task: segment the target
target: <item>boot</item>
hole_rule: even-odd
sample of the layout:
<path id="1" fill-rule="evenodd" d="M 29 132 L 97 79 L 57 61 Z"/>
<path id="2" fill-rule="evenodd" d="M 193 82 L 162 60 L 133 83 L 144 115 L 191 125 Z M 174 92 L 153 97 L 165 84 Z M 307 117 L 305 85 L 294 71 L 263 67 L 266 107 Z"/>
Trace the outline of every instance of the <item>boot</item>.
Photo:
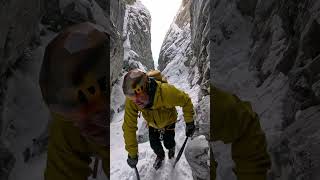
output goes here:
<path id="1" fill-rule="evenodd" d="M 175 147 L 173 147 L 169 149 L 168 156 L 169 159 L 173 158 L 175 154 Z"/>
<path id="2" fill-rule="evenodd" d="M 164 157 L 162 156 L 157 156 L 157 157 L 153 165 L 153 167 L 157 170 L 161 167 L 162 163 L 162 162 L 164 159 Z"/>

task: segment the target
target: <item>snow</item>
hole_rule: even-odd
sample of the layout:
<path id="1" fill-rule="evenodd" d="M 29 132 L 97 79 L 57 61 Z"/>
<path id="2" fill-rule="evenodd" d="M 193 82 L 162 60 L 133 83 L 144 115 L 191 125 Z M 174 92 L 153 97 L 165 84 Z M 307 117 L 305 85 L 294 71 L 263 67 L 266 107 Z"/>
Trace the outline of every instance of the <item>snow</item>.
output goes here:
<path id="1" fill-rule="evenodd" d="M 192 179 L 191 170 L 183 154 L 175 169 L 172 168 L 174 160 L 165 159 L 162 167 L 157 171 L 153 170 L 152 164 L 156 157 L 151 148 L 149 142 L 139 143 L 139 162 L 137 166 L 138 170 L 139 170 L 141 179 L 169 180 L 174 179 L 180 180 Z M 111 137 L 110 141 L 111 173 L 111 179 L 135 179 L 135 175 L 134 170 L 129 167 L 126 162 L 127 154 L 124 143 L 122 127 L 124 111 L 116 113 L 112 120 L 110 128 L 111 132 L 110 137 Z M 191 89 L 187 82 L 188 72 L 187 68 L 183 65 L 183 61 L 178 60 L 172 61 L 171 65 L 167 65 L 173 70 L 164 75 L 168 78 L 168 82 L 174 85 L 178 88 L 187 92 L 190 96 L 195 105 L 196 103 L 199 86 Z M 176 125 L 176 135 L 175 139 L 177 144 L 176 148 L 176 152 L 178 152 L 185 138 L 185 124 L 183 120 L 181 108 L 179 108 L 178 121 Z M 138 120 L 139 134 L 147 133 L 144 128 L 143 117 L 141 116 Z M 119 80 L 113 87 L 113 93 L 119 90 L 123 80 Z M 117 95 L 113 94 L 114 99 L 120 99 L 124 100 L 123 94 L 118 93 Z M 122 105 L 114 105 L 118 107 Z"/>
<path id="2" fill-rule="evenodd" d="M 252 45 L 253 40 L 251 34 L 253 27 L 252 21 L 242 17 L 232 3 L 227 4 L 220 3 L 216 9 L 214 23 L 216 26 L 213 31 L 215 34 L 216 43 L 213 44 L 214 48 L 214 56 L 215 62 L 211 64 L 211 72 L 213 75 L 211 79 L 212 83 L 221 88 L 235 94 L 245 101 L 251 102 L 253 110 L 259 114 L 261 126 L 266 134 L 269 145 L 273 144 L 272 142 L 280 138 L 281 130 L 281 119 L 283 119 L 283 99 L 288 90 L 288 77 L 281 73 L 273 73 L 265 79 L 262 85 L 258 86 L 259 81 L 256 72 L 248 69 L 252 54 L 251 53 L 256 47 Z M 282 23 L 280 18 L 276 16 L 272 20 L 272 35 L 270 48 L 274 50 L 274 53 L 270 53 L 262 66 L 262 73 L 273 72 L 276 66 L 275 59 L 280 59 L 283 54 L 284 46 L 283 36 L 284 30 L 280 28 Z M 214 150 L 214 156 L 220 167 L 217 170 L 217 179 L 230 180 L 236 179 L 231 169 L 234 164 L 231 159 L 230 145 L 216 142 L 211 145 Z M 229 9 L 223 12 L 227 7 Z"/>
<path id="3" fill-rule="evenodd" d="M 37 138 L 46 128 L 49 117 L 49 113 L 47 108 L 43 101 L 38 83 L 38 77 L 45 46 L 41 46 L 33 51 L 31 55 L 33 57 L 31 61 L 25 61 L 18 70 L 14 70 L 13 75 L 9 80 L 8 85 L 8 91 L 6 99 L 6 111 L 4 119 L 8 119 L 10 120 L 9 124 L 13 124 L 15 128 L 4 136 L 8 144 L 16 159 L 16 163 L 10 175 L 9 180 L 38 180 L 42 179 L 46 161 L 46 155 L 45 153 L 35 157 L 29 163 L 24 163 L 22 154 L 26 147 L 30 146 L 33 138 Z M 55 35 L 54 33 L 48 33 L 48 35 L 41 40 L 44 45 L 48 43 Z"/>
<path id="4" fill-rule="evenodd" d="M 9 93 L 7 99 L 7 111 L 5 119 L 11 119 L 13 123 L 20 122 L 14 125 L 19 129 L 11 131 L 6 135 L 7 141 L 6 141 L 16 158 L 16 164 L 10 176 L 9 180 L 39 180 L 44 178 L 43 175 L 45 169 L 47 156 L 45 152 L 32 158 L 28 163 L 24 163 L 22 153 L 26 147 L 30 147 L 33 138 L 37 138 L 41 134 L 46 131 L 49 115 L 46 105 L 42 101 L 40 90 L 38 83 L 38 76 L 45 45 L 57 34 L 49 33 L 46 37 L 42 37 L 43 43 L 34 53 L 36 57 L 35 61 L 24 64 L 25 69 L 14 72 L 14 76 L 10 80 L 8 87 Z M 111 108 L 115 111 L 110 127 L 110 161 L 110 167 L 111 179 L 135 179 L 135 172 L 126 164 L 127 153 L 124 147 L 124 142 L 122 129 L 123 115 L 124 117 L 123 104 L 125 99 L 121 89 L 122 80 L 125 73 L 124 71 L 118 81 L 113 87 L 112 91 Z M 139 162 L 137 166 L 140 173 L 141 179 L 168 180 L 174 179 L 179 180 L 183 180 L 192 179 L 191 169 L 183 153 L 181 159 L 173 170 L 173 165 L 174 159 L 169 160 L 167 156 L 162 166 L 158 171 L 154 170 L 152 166 L 155 156 L 148 141 L 139 144 Z M 185 59 L 184 55 L 190 41 L 190 38 L 181 45 L 182 49 L 172 46 L 172 48 L 177 50 L 175 58 L 167 67 L 163 74 L 168 77 L 168 82 L 189 94 L 195 107 L 197 103 L 198 97 L 199 86 L 190 86 L 188 80 L 188 69 L 184 64 Z M 178 107 L 178 121 L 176 125 L 176 156 L 180 149 L 185 138 L 185 124 L 183 120 L 182 110 Z M 123 57 L 131 64 L 136 64 L 141 70 L 146 70 L 145 66 L 140 62 L 134 60 L 137 54 L 130 49 L 130 40 L 128 37 L 124 43 L 125 52 Z M 138 136 L 144 136 L 148 134 L 143 117 L 138 119 Z M 139 12 L 145 7 L 138 1 L 129 7 L 131 11 Z M 98 180 L 103 180 L 107 179 L 99 165 L 98 174 Z M 149 18 L 150 14 L 145 10 L 145 16 L 140 19 L 136 19 L 135 22 L 145 22 L 143 18 Z M 103 21 L 104 17 L 101 13 L 97 14 L 99 21 Z M 129 37 L 129 33 L 126 28 L 123 35 Z M 124 23 L 129 23 L 126 19 Z M 125 16 L 128 17 L 128 11 Z"/>
<path id="5" fill-rule="evenodd" d="M 123 36 L 128 36 L 126 35 L 131 33 L 135 34 L 136 33 L 134 30 L 133 26 L 135 26 L 139 29 L 144 32 L 148 32 L 149 30 L 150 29 L 146 28 L 151 26 L 149 19 L 150 21 L 151 17 L 151 16 L 149 12 L 146 8 L 141 2 L 141 1 L 138 0 L 131 5 L 126 5 L 126 10 L 125 14 L 124 23 Z M 142 27 L 146 27 L 145 29 L 142 29 Z"/>
<path id="6" fill-rule="evenodd" d="M 140 57 L 138 53 L 131 49 L 131 46 L 130 35 L 136 33 L 135 30 L 134 26 L 138 27 L 141 31 L 148 32 L 148 27 L 150 27 L 150 24 L 146 25 L 146 23 L 150 23 L 151 18 L 150 14 L 143 4 L 139 1 L 136 1 L 134 4 L 130 5 L 126 5 L 126 9 L 124 18 L 123 31 L 123 37 L 125 37 L 125 40 L 123 44 L 124 50 L 124 62 L 128 62 L 128 64 L 138 68 L 145 71 L 147 69 L 141 62 L 137 61 L 134 60 L 136 60 Z M 146 29 L 142 29 L 142 27 L 146 27 Z"/>
<path id="7" fill-rule="evenodd" d="M 138 170 L 140 174 L 140 178 L 143 179 L 168 180 L 174 179 L 181 180 L 192 179 L 191 170 L 183 154 L 180 160 L 176 166 L 173 170 L 173 165 L 174 159 L 169 160 L 167 156 L 162 166 L 157 172 L 152 166 L 156 156 L 150 146 L 149 142 L 147 142 L 138 144 L 139 152 L 139 161 L 137 165 Z M 110 128 L 111 132 L 110 133 L 110 154 L 111 166 L 110 171 L 111 175 L 111 179 L 126 179 L 130 180 L 135 179 L 135 175 L 134 170 L 130 168 L 127 164 L 126 160 L 128 155 L 126 151 L 123 136 L 122 125 L 123 121 L 124 111 L 116 114 L 113 119 Z M 179 121 L 176 125 L 176 134 L 175 139 L 177 144 L 176 147 L 176 152 L 178 152 L 181 147 L 185 137 L 185 125 L 183 121 L 181 121 L 181 111 L 179 114 Z M 143 119 L 142 117 L 138 119 L 138 124 L 139 130 L 143 128 Z"/>
<path id="8" fill-rule="evenodd" d="M 183 153 L 181 158 L 174 169 L 173 168 L 174 159 L 169 160 L 167 156 L 166 157 L 161 168 L 156 171 L 152 166 L 156 156 L 151 148 L 148 140 L 138 144 L 139 154 L 139 160 L 137 166 L 141 179 L 168 180 L 182 180 L 193 179 L 191 169 Z M 110 128 L 110 157 L 111 162 L 110 167 L 111 179 L 126 179 L 130 180 L 137 179 L 134 170 L 128 166 L 126 161 L 128 155 L 125 149 L 122 127 L 124 112 L 123 108 L 120 112 L 116 111 L 111 123 Z M 187 49 L 190 42 L 190 38 L 185 40 L 183 44 L 177 48 L 172 46 L 171 50 L 176 51 L 172 61 L 167 66 L 162 73 L 167 78 L 169 83 L 189 94 L 195 107 L 197 105 L 198 95 L 200 88 L 198 85 L 191 87 L 188 81 L 189 69 L 183 64 L 186 60 L 185 53 L 184 51 Z M 183 120 L 182 108 L 177 107 L 178 113 L 178 121 L 176 125 L 176 133 L 175 137 L 176 145 L 176 155 L 177 155 L 185 139 L 185 123 Z M 113 107 L 121 107 L 124 103 L 124 95 L 118 92 L 121 88 L 123 74 L 115 85 L 114 83 L 112 92 L 114 92 L 112 96 L 116 101 Z M 138 118 L 138 129 L 137 136 L 148 136 L 148 132 L 145 126 L 145 121 L 142 116 Z M 130 49 L 130 40 L 124 43 L 125 51 L 125 58 L 129 58 L 130 56 L 134 55 Z M 181 39 L 183 34 L 180 29 L 175 29 L 176 36 Z M 143 65 L 140 62 L 134 61 L 134 57 L 130 59 L 131 63 L 136 63 L 141 64 L 140 68 L 145 69 Z M 164 148 L 166 155 L 168 151 Z"/>

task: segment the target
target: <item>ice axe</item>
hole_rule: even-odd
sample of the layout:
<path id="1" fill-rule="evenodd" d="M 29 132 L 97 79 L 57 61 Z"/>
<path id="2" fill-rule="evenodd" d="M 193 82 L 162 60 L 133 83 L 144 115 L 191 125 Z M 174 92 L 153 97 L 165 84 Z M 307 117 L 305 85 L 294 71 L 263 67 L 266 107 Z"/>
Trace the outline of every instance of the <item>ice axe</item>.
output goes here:
<path id="1" fill-rule="evenodd" d="M 174 169 L 177 162 L 178 162 L 181 157 L 181 156 L 186 144 L 189 137 L 187 136 L 178 154 L 176 159 L 175 160 L 173 167 Z"/>
<path id="2" fill-rule="evenodd" d="M 134 168 L 136 174 L 137 180 L 140 180 L 140 178 L 138 170 L 136 166 Z"/>

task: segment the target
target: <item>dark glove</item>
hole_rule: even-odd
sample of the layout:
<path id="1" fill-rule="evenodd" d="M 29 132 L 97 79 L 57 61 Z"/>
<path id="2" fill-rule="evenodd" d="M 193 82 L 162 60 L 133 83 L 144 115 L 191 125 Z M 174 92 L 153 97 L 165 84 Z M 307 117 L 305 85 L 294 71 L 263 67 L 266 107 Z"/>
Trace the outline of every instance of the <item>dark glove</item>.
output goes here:
<path id="1" fill-rule="evenodd" d="M 190 123 L 186 123 L 186 135 L 187 137 L 191 137 L 194 133 L 195 131 L 195 127 L 194 122 L 188 122 Z"/>
<path id="2" fill-rule="evenodd" d="M 134 157 L 130 157 L 128 154 L 128 158 L 127 161 L 128 165 L 132 168 L 136 167 L 136 166 L 138 162 L 138 156 Z"/>

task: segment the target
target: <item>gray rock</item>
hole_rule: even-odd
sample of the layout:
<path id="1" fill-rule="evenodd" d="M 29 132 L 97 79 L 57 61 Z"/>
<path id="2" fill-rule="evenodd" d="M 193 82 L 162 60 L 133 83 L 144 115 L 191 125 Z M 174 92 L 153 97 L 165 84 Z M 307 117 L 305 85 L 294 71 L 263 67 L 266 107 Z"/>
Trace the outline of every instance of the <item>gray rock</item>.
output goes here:
<path id="1" fill-rule="evenodd" d="M 2 132 L 8 127 L 8 120 L 4 118 L 5 104 L 5 98 L 7 91 L 8 78 L 11 77 L 13 72 L 17 66 L 17 65 L 26 60 L 27 52 L 28 47 L 32 48 L 37 45 L 33 41 L 39 39 L 39 30 L 38 26 L 41 15 L 41 1 L 39 0 L 23 1 L 13 0 L 11 1 L 1 1 L 0 12 L 0 20 L 1 24 L 0 33 L 0 128 L 0 134 L 2 135 L 6 132 Z M 0 175 L 0 179 L 7 179 L 9 174 L 15 163 L 15 159 L 12 153 L 1 143 L 0 148 L 0 164 L 1 170 Z"/>
<path id="2" fill-rule="evenodd" d="M 126 7 L 126 21 L 124 29 L 123 35 L 126 40 L 124 45 L 127 47 L 126 52 L 130 54 L 124 59 L 126 61 L 124 65 L 125 70 L 130 70 L 131 68 L 135 68 L 140 67 L 136 65 L 132 65 L 131 60 L 139 62 L 143 65 L 149 70 L 154 69 L 154 63 L 152 55 L 151 46 L 151 16 L 149 12 L 140 1 L 135 2 L 131 2 Z M 135 3 L 140 3 L 139 7 L 135 6 Z M 129 55 L 133 53 L 135 55 Z"/>
<path id="3" fill-rule="evenodd" d="M 188 65 L 191 59 L 191 54 L 189 46 L 190 46 L 190 7 L 191 1 L 187 0 L 185 0 L 180 8 L 180 9 L 177 15 L 167 33 L 162 44 L 159 56 L 158 63 L 159 64 L 158 69 L 162 72 L 168 64 L 172 61 L 174 57 L 178 55 L 181 51 L 186 54 L 189 60 L 187 60 L 185 65 Z M 181 45 L 187 42 L 188 46 L 183 46 Z M 185 47 L 186 49 L 180 49 Z M 178 49 L 182 50 L 179 51 Z"/>
<path id="4" fill-rule="evenodd" d="M 204 136 L 199 136 L 195 138 L 189 141 L 188 141 L 187 145 L 185 149 L 185 155 L 188 162 L 192 170 L 193 179 L 200 180 L 209 180 L 210 178 L 210 169 L 208 164 L 210 160 L 209 155 L 208 157 L 209 147 L 208 142 L 205 138 Z"/>
<path id="5" fill-rule="evenodd" d="M 123 45 L 124 39 L 122 35 L 123 35 L 123 28 L 125 12 L 125 4 L 121 1 L 111 0 L 110 3 L 110 20 L 111 26 L 113 26 L 115 30 L 115 34 L 111 37 L 110 50 L 110 73 L 111 83 L 112 83 L 117 80 L 120 74 L 123 67 L 124 52 Z"/>
<path id="6" fill-rule="evenodd" d="M 203 96 L 198 105 L 196 108 L 196 115 L 197 115 L 195 119 L 196 125 L 199 129 L 200 130 L 196 132 L 199 133 L 197 134 L 204 135 L 208 141 L 209 138 L 210 128 L 210 121 L 207 120 L 210 119 L 210 97 L 208 94 L 207 96 Z"/>
<path id="7" fill-rule="evenodd" d="M 5 180 L 8 179 L 9 175 L 11 171 L 14 166 L 16 160 L 13 154 L 5 147 L 4 146 L 2 142 L 0 144 L 0 168 L 1 166 L 0 173 L 0 178 L 1 180 Z"/>
<path id="8" fill-rule="evenodd" d="M 23 53 L 24 49 L 38 36 L 39 31 L 38 24 L 40 20 L 41 13 L 40 0 L 35 0 L 24 2 L 15 0 L 13 1 L 5 1 L 1 3 L 0 10 L 0 20 L 1 24 L 0 35 L 0 76 L 1 78 L 8 69 L 8 67 L 12 66 Z"/>
<path id="9" fill-rule="evenodd" d="M 110 0 L 95 0 L 101 8 L 107 11 L 110 11 L 110 7 L 111 9 L 110 4 Z M 109 14 L 109 12 L 106 13 Z"/>
<path id="10" fill-rule="evenodd" d="M 119 1 L 111 0 L 112 1 L 102 0 L 93 1 L 91 0 L 83 0 L 79 1 L 73 0 L 51 0 L 47 1 L 44 1 L 44 15 L 41 22 L 46 25 L 48 29 L 55 32 L 59 32 L 65 27 L 78 23 L 88 21 L 102 26 L 111 35 L 110 52 L 110 71 L 111 83 L 117 79 L 119 75 L 123 65 L 123 40 L 122 36 L 123 26 L 125 11 L 125 5 L 123 1 Z"/>
<path id="11" fill-rule="evenodd" d="M 213 2 L 213 8 L 210 12 L 214 19 L 212 25 L 213 39 L 212 44 L 209 48 L 209 55 L 211 62 L 211 79 L 214 84 L 235 93 L 242 99 L 251 101 L 254 110 L 259 114 L 262 127 L 266 133 L 273 165 L 270 174 L 270 179 L 315 179 L 319 177 L 318 170 L 320 164 L 318 160 L 318 139 L 312 137 L 319 137 L 318 131 L 314 129 L 318 124 L 316 120 L 320 118 L 317 108 L 320 104 L 318 95 L 319 67 L 319 36 L 316 35 L 319 30 L 319 19 L 320 15 L 317 10 L 320 6 L 319 1 L 290 1 L 286 0 L 274 1 L 221 1 L 217 0 Z"/>
<path id="12" fill-rule="evenodd" d="M 320 80 L 319 80 L 312 85 L 312 89 L 316 97 L 320 100 Z"/>
<path id="13" fill-rule="evenodd" d="M 197 102 L 195 119 L 197 130 L 195 134 L 196 139 L 190 142 L 190 145 L 185 152 L 186 158 L 190 165 L 192 170 L 194 179 L 209 179 L 209 166 L 207 162 L 209 158 L 209 148 L 202 146 L 203 143 L 208 144 L 208 142 L 204 139 L 209 138 L 210 124 L 209 118 L 210 106 L 209 88 L 210 72 L 210 65 L 208 56 L 209 52 L 208 51 L 210 35 L 209 31 L 211 27 L 209 17 L 208 17 L 210 10 L 210 1 L 198 1 L 184 0 L 177 14 L 166 35 L 162 45 L 159 57 L 159 68 L 164 74 L 170 72 L 170 66 L 167 65 L 173 61 L 181 61 L 187 68 L 189 73 L 188 80 L 191 87 L 200 86 Z M 198 148 L 195 144 L 200 145 Z M 199 140 L 200 136 L 203 139 Z"/>
<path id="14" fill-rule="evenodd" d="M 41 131 L 39 127 L 45 127 L 38 122 L 38 119 L 45 124 L 48 114 L 42 101 L 38 85 L 38 72 L 41 62 L 44 48 L 50 39 L 63 28 L 72 24 L 86 21 L 90 21 L 103 27 L 111 36 L 111 73 L 110 71 L 111 80 L 115 80 L 121 72 L 123 60 L 123 43 L 122 32 L 125 9 L 123 1 L 108 0 L 99 0 L 95 1 L 87 0 L 78 1 L 70 0 L 54 0 L 42 1 L 38 0 L 24 1 L 12 0 L 14 1 L 1 1 L 0 12 L 0 23 L 1 21 L 0 35 L 0 128 L 1 137 L 6 138 L 8 144 L 14 144 L 9 148 L 19 156 L 26 146 L 29 151 L 30 158 L 46 151 L 48 133 L 47 130 Z M 0 145 L 1 166 L 0 179 L 6 180 L 14 166 L 24 162 L 16 162 L 13 154 L 5 147 Z M 35 123 L 40 132 L 32 128 Z M 26 107 L 26 102 L 32 102 L 32 105 Z M 12 140 L 23 141 L 21 143 L 11 142 Z M 31 111 L 38 111 L 31 113 L 33 117 L 29 117 Z M 21 121 L 23 115 L 27 116 Z M 30 134 L 34 139 L 33 144 Z M 22 161 L 18 157 L 16 161 Z M 20 89 L 24 89 L 23 93 Z M 30 123 L 25 124 L 25 121 Z"/>
<path id="15" fill-rule="evenodd" d="M 191 74 L 195 74 L 196 68 L 198 72 L 199 78 L 197 84 L 199 84 L 202 90 L 202 95 L 204 96 L 209 94 L 208 89 L 209 89 L 210 69 L 210 62 L 208 58 L 209 51 L 208 50 L 210 39 L 211 21 L 211 17 L 209 17 L 211 11 L 210 8 L 212 1 L 202 1 L 200 4 L 193 1 L 191 3 L 191 13 L 190 11 L 191 17 L 191 40 L 192 44 L 191 45 L 194 62 L 190 64 Z M 195 79 L 192 75 L 189 79 Z"/>
<path id="16" fill-rule="evenodd" d="M 239 0 L 237 4 L 237 6 L 240 11 L 243 15 L 254 16 L 255 11 L 257 2 L 257 0 Z"/>

